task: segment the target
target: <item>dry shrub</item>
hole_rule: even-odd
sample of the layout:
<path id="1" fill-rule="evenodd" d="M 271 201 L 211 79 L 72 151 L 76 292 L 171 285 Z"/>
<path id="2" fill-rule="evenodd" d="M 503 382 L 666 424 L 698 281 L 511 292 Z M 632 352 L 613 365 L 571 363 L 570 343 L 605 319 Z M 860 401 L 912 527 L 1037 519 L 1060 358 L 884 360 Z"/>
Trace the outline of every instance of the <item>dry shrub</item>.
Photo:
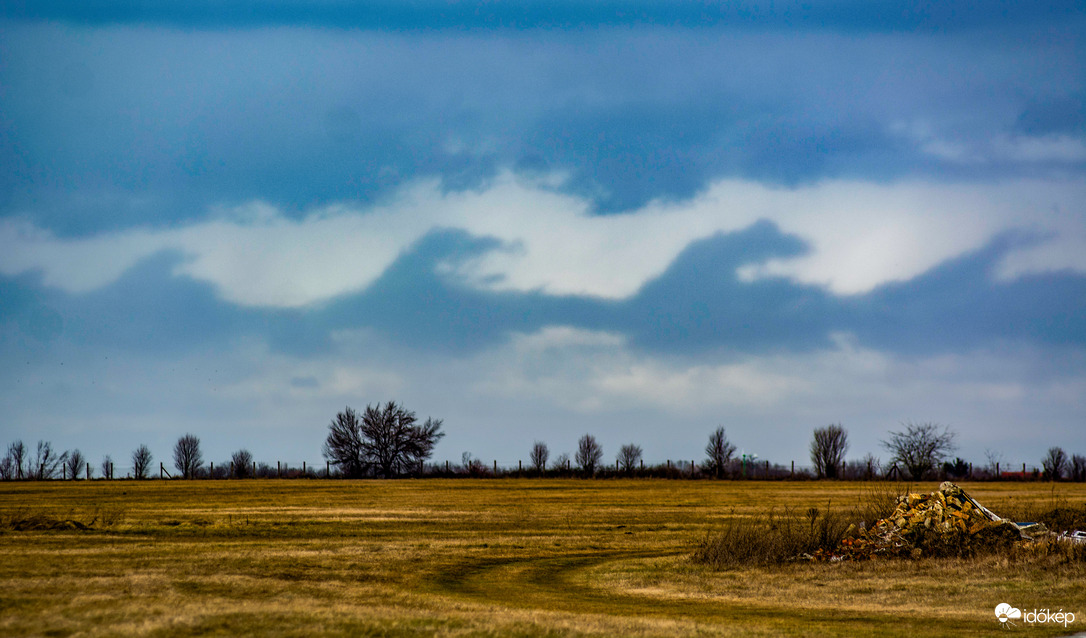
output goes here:
<path id="1" fill-rule="evenodd" d="M 869 483 L 852 507 L 831 509 L 828 504 L 825 511 L 812 507 L 802 514 L 789 513 L 783 516 L 771 511 L 765 519 L 729 520 L 719 532 L 707 536 L 695 548 L 694 561 L 718 569 L 742 566 L 783 564 L 820 549 L 829 551 L 837 547 L 845 538 L 893 513 L 900 493 L 896 485 L 884 483 Z"/>
<path id="2" fill-rule="evenodd" d="M 781 516 L 772 511 L 764 520 L 729 520 L 718 533 L 707 535 L 695 549 L 693 561 L 718 569 L 743 566 L 781 564 L 823 548 L 831 548 L 837 546 L 849 530 L 851 524 L 847 518 L 831 510 L 823 512 L 816 508 L 810 508 L 804 516 L 790 515 Z"/>

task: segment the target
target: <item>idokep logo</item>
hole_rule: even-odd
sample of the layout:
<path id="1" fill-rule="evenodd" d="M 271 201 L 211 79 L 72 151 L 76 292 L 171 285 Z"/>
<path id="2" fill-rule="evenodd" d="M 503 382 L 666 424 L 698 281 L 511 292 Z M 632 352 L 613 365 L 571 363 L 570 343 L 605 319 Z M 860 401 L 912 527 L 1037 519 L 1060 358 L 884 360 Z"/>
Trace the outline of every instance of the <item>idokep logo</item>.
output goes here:
<path id="1" fill-rule="evenodd" d="M 1064 612 L 1062 608 L 1054 612 L 1049 609 L 1035 609 L 1025 613 L 1007 603 L 1001 603 L 995 607 L 995 615 L 1003 628 L 1015 625 L 1014 620 L 1022 620 L 1029 625 L 1053 623 L 1061 624 L 1065 627 L 1075 622 L 1076 615 L 1072 612 Z"/>
<path id="2" fill-rule="evenodd" d="M 1004 628 L 1015 624 L 1013 620 L 1022 618 L 1022 613 L 1020 609 L 1013 607 L 1007 603 L 1001 603 L 995 607 L 995 614 L 1001 625 Z"/>

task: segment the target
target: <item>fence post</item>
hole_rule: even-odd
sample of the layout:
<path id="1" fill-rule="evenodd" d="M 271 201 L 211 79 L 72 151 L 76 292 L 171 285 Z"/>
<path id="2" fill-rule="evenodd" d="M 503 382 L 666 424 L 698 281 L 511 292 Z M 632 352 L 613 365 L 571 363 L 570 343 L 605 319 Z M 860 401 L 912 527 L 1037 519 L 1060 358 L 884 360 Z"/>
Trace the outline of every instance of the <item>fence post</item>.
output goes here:
<path id="1" fill-rule="evenodd" d="M 1022 465 L 1022 471 L 1023 477 L 1025 477 L 1026 469 L 1026 464 L 1025 461 Z"/>
<path id="2" fill-rule="evenodd" d="M 209 479 L 214 479 L 214 463 L 210 461 Z"/>
<path id="3" fill-rule="evenodd" d="M 160 479 L 164 481 L 164 467 L 162 462 L 160 462 Z"/>
<path id="4" fill-rule="evenodd" d="M 495 459 L 493 463 L 494 472 L 494 476 L 497 477 L 498 473 L 497 463 Z"/>
<path id="5" fill-rule="evenodd" d="M 91 480 L 91 475 L 90 464 L 88 463 L 86 467 L 86 472 L 87 480 Z"/>
<path id="6" fill-rule="evenodd" d="M 256 478 L 256 462 L 254 461 L 252 462 L 253 478 Z"/>
<path id="7" fill-rule="evenodd" d="M 326 460 L 326 478 L 330 478 L 330 461 Z"/>
<path id="8" fill-rule="evenodd" d="M 769 478 L 769 462 L 767 459 L 765 462 L 765 477 L 763 478 Z"/>
<path id="9" fill-rule="evenodd" d="M 110 461 L 110 479 L 112 480 L 114 477 L 114 463 Z"/>
<path id="10" fill-rule="evenodd" d="M 303 478 L 305 477 L 306 473 L 306 463 L 307 462 L 303 461 Z"/>
<path id="11" fill-rule="evenodd" d="M 794 460 L 791 461 L 790 479 L 794 478 Z"/>
<path id="12" fill-rule="evenodd" d="M 997 460 L 996 465 L 996 477 L 994 478 L 1000 478 L 1000 464 Z"/>
<path id="13" fill-rule="evenodd" d="M 449 472 L 449 462 L 447 459 L 445 462 L 445 471 L 447 475 Z"/>
<path id="14" fill-rule="evenodd" d="M 281 478 L 281 462 L 277 460 L 277 478 Z"/>

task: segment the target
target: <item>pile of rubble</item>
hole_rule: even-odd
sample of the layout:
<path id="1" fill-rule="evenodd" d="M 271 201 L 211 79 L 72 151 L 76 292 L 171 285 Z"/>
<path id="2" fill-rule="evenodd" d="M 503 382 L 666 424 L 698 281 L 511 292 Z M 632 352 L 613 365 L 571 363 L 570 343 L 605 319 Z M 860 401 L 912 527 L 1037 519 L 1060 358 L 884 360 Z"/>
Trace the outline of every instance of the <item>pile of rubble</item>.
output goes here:
<path id="1" fill-rule="evenodd" d="M 1014 543 L 1046 537 L 1050 534 L 1043 524 L 1017 524 L 998 516 L 973 499 L 959 487 L 949 482 L 943 482 L 937 491 L 927 494 L 912 493 L 900 496 L 895 510 L 889 517 L 879 520 L 869 529 L 850 527 L 845 539 L 833 550 L 818 550 L 810 558 L 817 560 L 862 560 L 880 556 L 904 556 L 916 558 L 925 555 L 970 555 L 983 548 L 1006 547 Z"/>

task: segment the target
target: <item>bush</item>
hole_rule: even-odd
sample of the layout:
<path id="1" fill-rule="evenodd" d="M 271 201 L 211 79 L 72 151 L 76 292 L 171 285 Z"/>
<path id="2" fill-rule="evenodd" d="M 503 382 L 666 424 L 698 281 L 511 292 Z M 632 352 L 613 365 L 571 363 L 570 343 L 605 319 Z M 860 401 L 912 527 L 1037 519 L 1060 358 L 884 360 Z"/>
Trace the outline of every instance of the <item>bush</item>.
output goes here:
<path id="1" fill-rule="evenodd" d="M 851 524 L 847 518 L 834 511 L 821 512 L 818 508 L 810 508 L 803 517 L 792 515 L 780 516 L 771 511 L 765 520 L 730 520 L 719 533 L 706 537 L 695 549 L 693 560 L 716 570 L 744 566 L 758 566 L 782 564 L 812 553 L 820 549 L 829 550 L 835 547 L 846 537 Z"/>
<path id="2" fill-rule="evenodd" d="M 863 528 L 870 528 L 875 522 L 892 514 L 897 504 L 898 492 L 891 485 L 879 483 L 867 486 L 862 496 L 853 508 L 833 510 L 828 507 L 825 511 L 812 507 L 801 515 L 792 513 L 782 516 L 772 511 L 763 519 L 731 519 L 716 535 L 708 535 L 695 549 L 693 559 L 714 569 L 723 569 L 742 566 L 782 564 L 800 558 L 805 554 L 813 554 L 819 550 L 830 551 L 839 546 L 841 541 Z"/>

